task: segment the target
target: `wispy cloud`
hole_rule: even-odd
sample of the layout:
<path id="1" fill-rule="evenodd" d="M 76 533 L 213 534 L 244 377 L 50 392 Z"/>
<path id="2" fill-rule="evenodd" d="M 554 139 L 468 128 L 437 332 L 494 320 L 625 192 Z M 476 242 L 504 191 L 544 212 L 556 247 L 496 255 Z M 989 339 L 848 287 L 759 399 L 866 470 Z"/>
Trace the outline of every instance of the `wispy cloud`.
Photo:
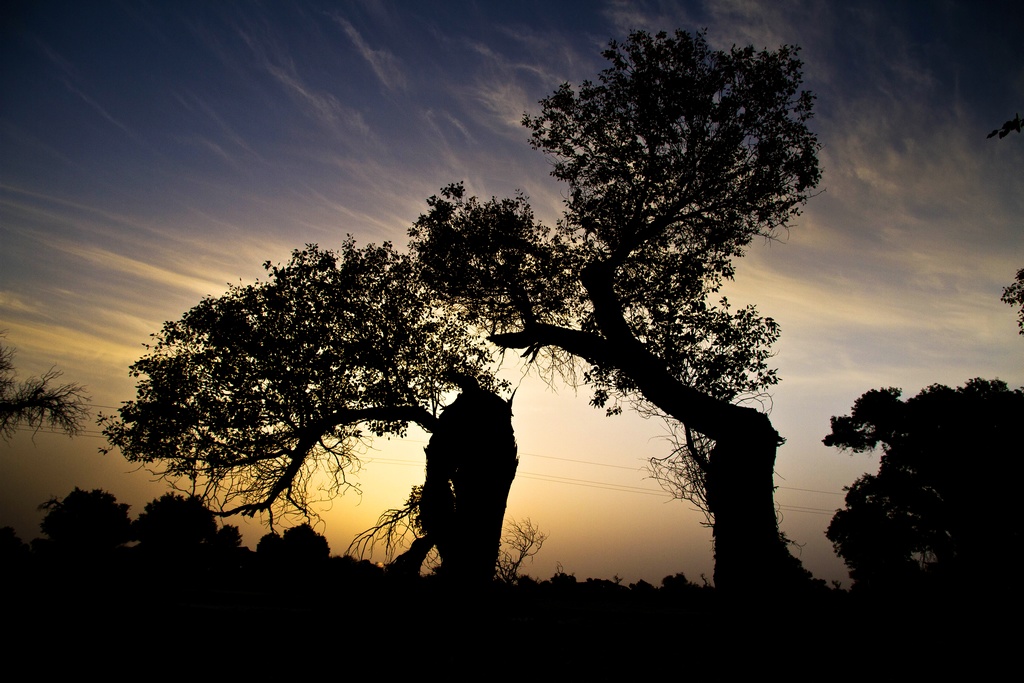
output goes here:
<path id="1" fill-rule="evenodd" d="M 81 77 L 76 69 L 54 49 L 41 41 L 37 40 L 37 44 L 53 65 L 57 67 L 61 74 L 58 78 L 69 92 L 75 95 L 108 122 L 117 128 L 134 141 L 149 147 L 140 135 L 119 119 L 113 115 L 93 97 L 86 93 Z"/>
<path id="2" fill-rule="evenodd" d="M 350 21 L 333 12 L 330 17 L 340 26 L 362 57 L 369 65 L 380 82 L 389 90 L 398 90 L 404 88 L 406 79 L 402 69 L 400 60 L 388 50 L 371 48 Z"/>
<path id="3" fill-rule="evenodd" d="M 335 140 L 343 140 L 353 147 L 369 145 L 378 149 L 380 144 L 361 112 L 345 105 L 332 93 L 321 90 L 303 79 L 295 62 L 285 46 L 271 34 L 257 38 L 256 34 L 237 24 L 234 29 L 255 57 L 262 70 L 279 84 L 305 115 L 317 121 L 327 130 L 331 132 Z"/>

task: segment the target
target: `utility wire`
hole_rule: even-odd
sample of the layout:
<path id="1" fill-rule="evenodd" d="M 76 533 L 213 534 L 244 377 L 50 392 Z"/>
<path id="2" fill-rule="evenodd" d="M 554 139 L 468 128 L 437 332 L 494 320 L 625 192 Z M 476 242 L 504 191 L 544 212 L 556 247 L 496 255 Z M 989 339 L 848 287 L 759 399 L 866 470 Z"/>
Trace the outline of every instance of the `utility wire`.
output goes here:
<path id="1" fill-rule="evenodd" d="M 644 495 L 670 496 L 664 489 L 658 489 L 636 486 L 523 471 L 518 471 L 517 477 L 538 481 Z M 548 456 L 535 453 L 525 452 L 520 454 L 528 457 L 562 461 L 591 466 L 596 466 L 627 470 L 636 473 L 640 468 L 555 456 Z M 424 462 L 397 458 L 377 458 L 371 457 L 366 459 L 366 464 L 375 463 L 386 465 L 424 467 Z M 802 506 L 780 505 L 779 509 L 785 511 L 833 515 L 835 510 Z M 65 435 L 62 431 L 46 427 L 36 429 L 20 425 L 16 430 L 37 433 Z M 843 493 L 783 486 L 776 488 L 805 492 L 833 495 L 844 495 Z M 91 438 L 104 438 L 103 433 L 97 430 L 81 430 L 75 435 Z M 405 440 L 414 443 L 427 443 L 421 440 Z"/>

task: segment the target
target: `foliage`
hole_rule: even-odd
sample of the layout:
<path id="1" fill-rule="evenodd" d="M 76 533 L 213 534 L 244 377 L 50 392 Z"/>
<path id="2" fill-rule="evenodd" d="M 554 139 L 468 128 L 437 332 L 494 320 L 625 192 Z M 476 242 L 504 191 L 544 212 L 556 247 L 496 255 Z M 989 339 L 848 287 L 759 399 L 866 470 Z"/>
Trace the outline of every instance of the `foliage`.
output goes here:
<path id="1" fill-rule="evenodd" d="M 53 429 L 62 431 L 71 436 L 77 434 L 87 413 L 85 405 L 88 399 L 82 386 L 74 383 L 54 384 L 63 374 L 59 371 L 51 369 L 39 376 L 18 383 L 13 361 L 15 350 L 0 343 L 0 438 L 6 441 L 10 440 L 21 425 L 37 431 L 45 425 Z"/>
<path id="2" fill-rule="evenodd" d="M 128 513 L 129 505 L 117 503 L 115 495 L 100 489 L 87 491 L 76 488 L 62 499 L 53 498 L 39 506 L 46 513 L 40 525 L 41 530 L 48 538 L 50 548 L 78 553 L 101 553 L 109 551 L 133 539 L 131 523 Z"/>
<path id="3" fill-rule="evenodd" d="M 1004 288 L 1001 301 L 1008 304 L 1019 308 L 1017 320 L 1020 334 L 1024 335 L 1024 267 L 1016 273 L 1015 282 Z"/>
<path id="4" fill-rule="evenodd" d="M 366 435 L 403 434 L 410 420 L 430 429 L 444 394 L 455 387 L 448 374 L 453 371 L 477 378 L 488 388 L 496 384 L 485 368 L 490 360 L 482 341 L 469 335 L 460 321 L 435 307 L 416 278 L 413 262 L 387 245 L 358 248 L 350 237 L 337 254 L 312 245 L 294 252 L 286 266 L 265 265 L 270 280 L 231 288 L 224 296 L 207 298 L 177 321 L 167 323 L 130 372 L 138 379 L 136 400 L 125 403 L 117 416 L 100 417 L 106 438 L 130 461 L 146 464 L 171 481 L 184 480 L 221 514 L 300 511 L 307 514 L 314 490 L 329 496 L 347 488 L 346 471 L 358 465 L 358 447 Z M 315 479 L 319 472 L 327 475 L 327 483 Z"/>
<path id="5" fill-rule="evenodd" d="M 847 489 L 846 504 L 833 518 L 826 534 L 846 563 L 857 586 L 899 586 L 911 581 L 966 581 L 1010 579 L 1011 564 L 1007 549 L 1017 547 L 1021 534 L 1015 497 L 1024 469 L 1018 453 L 1020 418 L 1024 413 L 1024 390 L 1010 390 L 1002 381 L 975 379 L 956 389 L 934 384 L 904 402 L 898 389 L 871 390 L 855 401 L 851 415 L 832 418 L 832 430 L 823 443 L 856 453 L 871 451 L 881 444 L 883 453 L 877 475 L 865 474 Z"/>
<path id="6" fill-rule="evenodd" d="M 485 201 L 466 196 L 462 184 L 450 185 L 428 200 L 428 212 L 413 225 L 411 246 L 422 263 L 425 280 L 500 347 L 522 349 L 547 372 L 559 372 L 573 382 L 580 376 L 575 361 L 583 360 L 582 379 L 593 388 L 592 404 L 616 414 L 623 398 L 646 412 L 669 416 L 674 430 L 685 426 L 717 442 L 748 414 L 723 409 L 721 405 L 760 392 L 779 381 L 767 361 L 780 328 L 751 307 L 733 309 L 719 294 L 724 281 L 735 275 L 733 261 L 755 237 L 773 238 L 785 229 L 820 179 L 816 136 L 807 129 L 814 97 L 800 89 L 801 65 L 792 47 L 758 53 L 751 48 L 713 51 L 702 34 L 649 35 L 638 31 L 603 53 L 611 63 L 596 83 L 566 84 L 541 102 L 540 115 L 523 117 L 534 147 L 552 157 L 554 177 L 569 184 L 564 215 L 553 231 L 537 222 L 525 197 Z M 710 450 L 691 449 L 682 438 L 678 457 L 693 459 L 702 473 L 710 468 Z M 770 428 L 759 428 L 773 453 L 778 437 Z"/>

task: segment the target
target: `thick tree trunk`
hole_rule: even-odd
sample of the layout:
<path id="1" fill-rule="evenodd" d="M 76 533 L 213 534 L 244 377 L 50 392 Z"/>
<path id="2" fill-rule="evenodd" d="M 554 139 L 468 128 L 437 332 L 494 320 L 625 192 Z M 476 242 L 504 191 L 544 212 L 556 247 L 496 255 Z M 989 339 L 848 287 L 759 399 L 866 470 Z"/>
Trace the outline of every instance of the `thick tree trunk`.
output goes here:
<path id="1" fill-rule="evenodd" d="M 497 560 L 508 494 L 518 466 L 517 449 L 512 425 L 510 404 L 493 393 L 474 387 L 466 387 L 461 395 L 443 411 L 427 447 L 427 474 L 421 501 L 421 519 L 424 529 L 436 545 L 442 558 L 442 570 L 453 581 L 466 586 L 485 585 L 493 579 Z"/>
<path id="2" fill-rule="evenodd" d="M 733 433 L 719 437 L 710 457 L 707 479 L 707 501 L 714 518 L 715 586 L 725 594 L 744 596 L 788 584 L 794 563 L 779 533 L 774 502 L 774 468 L 778 438 L 767 417 L 760 413 L 751 413 L 750 418 L 737 425 Z"/>

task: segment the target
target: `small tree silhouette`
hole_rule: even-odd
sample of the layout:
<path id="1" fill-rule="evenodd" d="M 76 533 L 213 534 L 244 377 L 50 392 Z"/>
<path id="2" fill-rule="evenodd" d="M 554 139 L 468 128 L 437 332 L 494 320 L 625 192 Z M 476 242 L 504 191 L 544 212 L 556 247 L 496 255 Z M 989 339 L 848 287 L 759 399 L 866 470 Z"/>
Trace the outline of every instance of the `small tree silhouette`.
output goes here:
<path id="1" fill-rule="evenodd" d="M 167 493 L 147 504 L 134 524 L 135 534 L 142 547 L 155 550 L 181 551 L 187 548 L 194 548 L 200 545 L 213 543 L 218 533 L 217 525 L 214 514 L 204 506 L 202 500 L 196 497 L 186 497 L 179 494 Z"/>
<path id="2" fill-rule="evenodd" d="M 40 509 L 47 511 L 39 527 L 48 538 L 36 547 L 61 553 L 91 556 L 107 554 L 133 539 L 132 527 L 128 512 L 130 505 L 117 503 L 115 495 L 100 489 L 87 491 L 76 488 L 62 499 L 54 498 L 40 505 Z"/>

